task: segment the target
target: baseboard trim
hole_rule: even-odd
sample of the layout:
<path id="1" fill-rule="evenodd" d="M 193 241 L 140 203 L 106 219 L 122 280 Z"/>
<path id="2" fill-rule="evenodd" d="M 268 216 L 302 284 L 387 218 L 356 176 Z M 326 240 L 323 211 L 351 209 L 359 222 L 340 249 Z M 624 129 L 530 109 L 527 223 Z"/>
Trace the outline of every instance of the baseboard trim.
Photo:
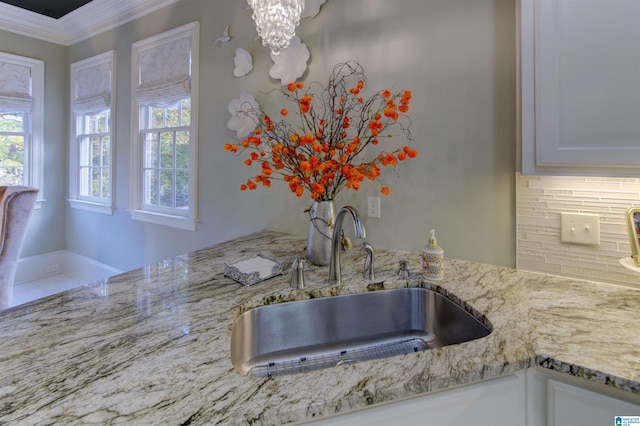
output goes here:
<path id="1" fill-rule="evenodd" d="M 16 284 L 35 280 L 62 273 L 77 280 L 88 283 L 106 278 L 124 272 L 118 269 L 72 252 L 65 250 L 60 250 L 52 252 L 34 256 L 19 259 L 14 282 Z"/>

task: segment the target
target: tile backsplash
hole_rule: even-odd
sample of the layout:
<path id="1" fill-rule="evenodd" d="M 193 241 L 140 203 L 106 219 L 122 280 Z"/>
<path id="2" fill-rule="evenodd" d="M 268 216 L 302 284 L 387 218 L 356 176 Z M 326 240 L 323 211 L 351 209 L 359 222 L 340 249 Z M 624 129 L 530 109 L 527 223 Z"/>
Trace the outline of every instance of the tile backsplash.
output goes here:
<path id="1" fill-rule="evenodd" d="M 516 227 L 517 249 L 516 264 L 518 269 L 623 285 L 640 288 L 640 274 L 624 267 L 618 262 L 621 258 L 630 256 L 630 245 L 626 227 L 624 213 L 627 208 L 633 206 L 640 206 L 640 179 L 634 178 L 572 177 L 544 176 L 524 176 L 518 173 L 516 177 Z M 595 246 L 560 243 L 560 212 L 598 214 L 600 218 L 600 244 Z"/>

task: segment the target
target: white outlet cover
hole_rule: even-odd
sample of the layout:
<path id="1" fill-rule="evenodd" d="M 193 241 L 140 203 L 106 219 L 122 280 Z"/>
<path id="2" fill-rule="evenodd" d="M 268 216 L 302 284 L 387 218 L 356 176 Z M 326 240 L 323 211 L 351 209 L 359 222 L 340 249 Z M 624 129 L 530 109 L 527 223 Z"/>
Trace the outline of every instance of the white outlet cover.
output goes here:
<path id="1" fill-rule="evenodd" d="M 590 245 L 600 245 L 600 216 L 595 214 L 563 213 L 561 215 L 561 242 L 566 243 L 572 243 Z"/>
<path id="2" fill-rule="evenodd" d="M 380 219 L 381 217 L 380 204 L 380 197 L 374 196 L 368 196 L 367 201 L 367 216 L 370 218 L 375 218 Z"/>

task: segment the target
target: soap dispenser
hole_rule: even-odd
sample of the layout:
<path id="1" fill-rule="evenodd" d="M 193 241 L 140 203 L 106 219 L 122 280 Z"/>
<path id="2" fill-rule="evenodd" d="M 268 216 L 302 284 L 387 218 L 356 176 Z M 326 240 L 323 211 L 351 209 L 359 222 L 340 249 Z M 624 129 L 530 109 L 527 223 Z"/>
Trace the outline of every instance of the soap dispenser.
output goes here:
<path id="1" fill-rule="evenodd" d="M 444 275 L 443 263 L 444 261 L 444 251 L 437 243 L 435 235 L 435 229 L 431 229 L 428 244 L 424 247 L 422 256 L 423 260 L 423 270 L 426 280 L 431 281 L 439 281 L 443 279 Z"/>

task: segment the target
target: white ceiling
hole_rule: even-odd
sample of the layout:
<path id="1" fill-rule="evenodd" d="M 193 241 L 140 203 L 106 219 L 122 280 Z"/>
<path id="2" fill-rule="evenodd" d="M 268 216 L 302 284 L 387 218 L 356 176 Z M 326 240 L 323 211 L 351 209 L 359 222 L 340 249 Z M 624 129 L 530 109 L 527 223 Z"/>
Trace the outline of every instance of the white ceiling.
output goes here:
<path id="1" fill-rule="evenodd" d="M 111 29 L 164 7 L 177 2 L 181 0 L 93 0 L 92 2 L 58 19 L 52 18 L 14 6 L 0 2 L 0 29 L 67 46 Z"/>

